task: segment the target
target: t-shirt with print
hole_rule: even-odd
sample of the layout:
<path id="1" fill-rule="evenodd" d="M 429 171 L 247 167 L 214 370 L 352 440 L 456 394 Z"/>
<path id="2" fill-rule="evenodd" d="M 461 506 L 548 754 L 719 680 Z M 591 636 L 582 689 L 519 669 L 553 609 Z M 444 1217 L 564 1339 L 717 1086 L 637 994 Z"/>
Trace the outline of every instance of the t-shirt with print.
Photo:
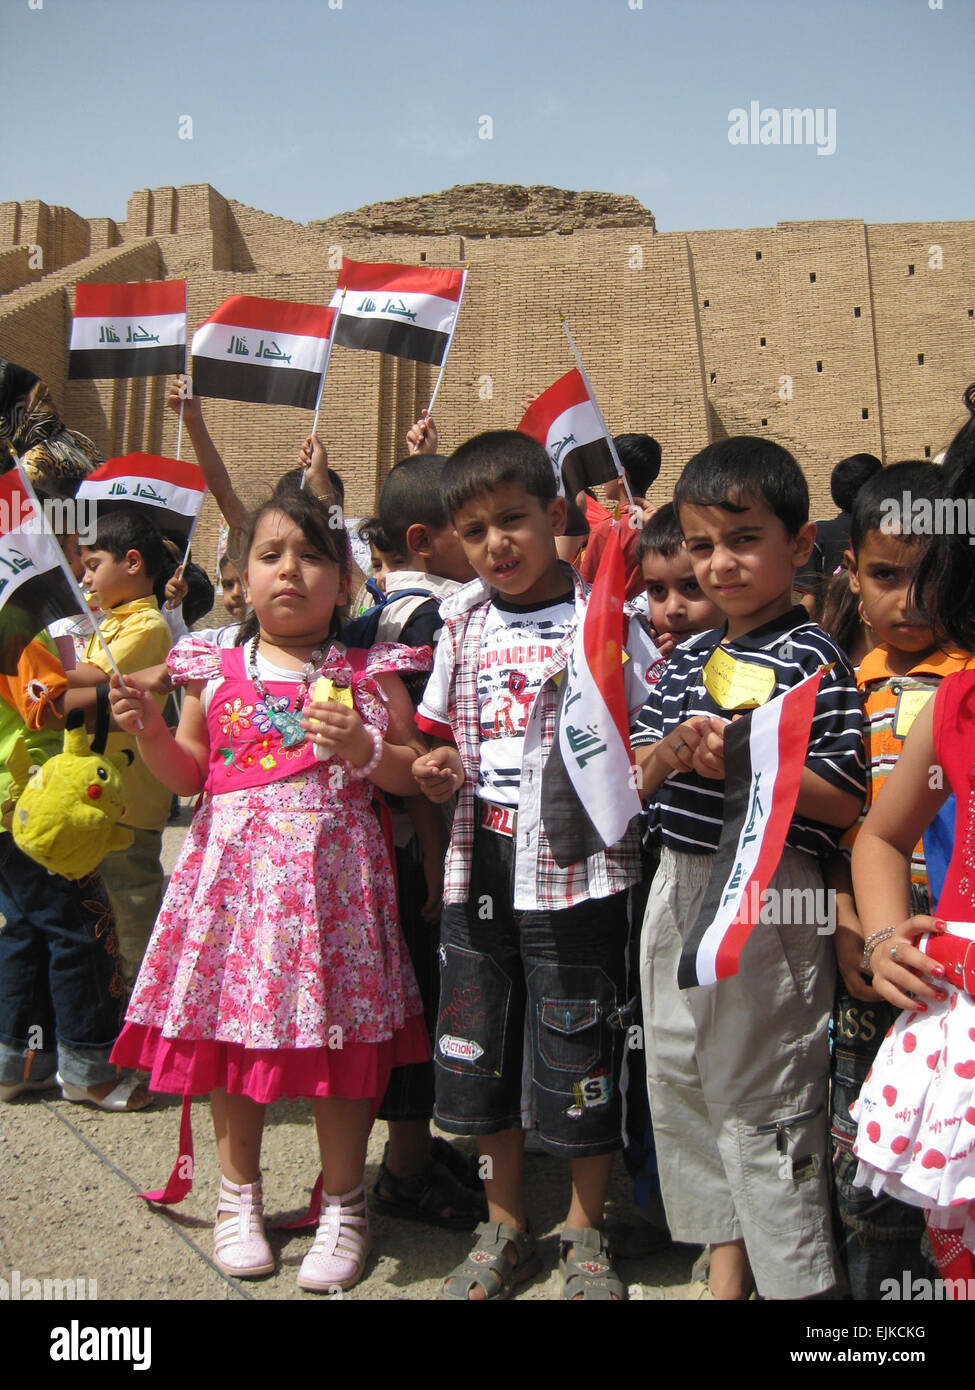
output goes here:
<path id="1" fill-rule="evenodd" d="M 541 683 L 542 672 L 556 647 L 574 630 L 576 617 L 573 593 L 569 592 L 542 606 L 527 608 L 494 597 L 486 618 L 479 655 L 477 679 L 480 734 L 480 751 L 477 796 L 493 802 L 518 807 L 523 742 L 530 713 Z M 437 689 L 438 670 L 443 669 L 435 664 L 419 713 L 433 719 L 435 710 L 446 708 L 447 692 Z"/>

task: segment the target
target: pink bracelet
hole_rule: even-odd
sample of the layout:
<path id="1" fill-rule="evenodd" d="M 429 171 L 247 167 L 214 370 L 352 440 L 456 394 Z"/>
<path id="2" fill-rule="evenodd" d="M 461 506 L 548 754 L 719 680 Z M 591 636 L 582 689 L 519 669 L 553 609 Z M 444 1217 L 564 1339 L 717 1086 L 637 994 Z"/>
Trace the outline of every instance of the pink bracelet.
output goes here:
<path id="1" fill-rule="evenodd" d="M 382 733 L 376 728 L 368 724 L 363 725 L 373 741 L 373 754 L 369 761 L 361 767 L 350 766 L 353 776 L 360 778 L 368 778 L 375 770 L 382 759 L 384 750 L 384 741 Z"/>

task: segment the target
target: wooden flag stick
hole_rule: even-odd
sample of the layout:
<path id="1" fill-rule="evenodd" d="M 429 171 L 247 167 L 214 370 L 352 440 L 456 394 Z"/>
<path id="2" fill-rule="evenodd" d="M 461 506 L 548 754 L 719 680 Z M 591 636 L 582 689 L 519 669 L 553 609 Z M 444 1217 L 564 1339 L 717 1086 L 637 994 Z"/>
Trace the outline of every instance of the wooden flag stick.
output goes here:
<path id="1" fill-rule="evenodd" d="M 617 452 L 614 440 L 610 433 L 575 343 L 564 313 L 560 311 L 559 316 L 588 394 L 606 438 L 610 453 L 631 508 L 636 510 L 634 498 Z"/>
<path id="2" fill-rule="evenodd" d="M 428 419 L 431 414 L 442 381 L 460 310 L 466 285 L 467 274 L 470 268 L 469 261 L 465 266 L 462 279 L 460 294 L 457 301 L 457 307 L 454 317 L 454 323 L 448 340 L 430 401 L 425 413 Z"/>

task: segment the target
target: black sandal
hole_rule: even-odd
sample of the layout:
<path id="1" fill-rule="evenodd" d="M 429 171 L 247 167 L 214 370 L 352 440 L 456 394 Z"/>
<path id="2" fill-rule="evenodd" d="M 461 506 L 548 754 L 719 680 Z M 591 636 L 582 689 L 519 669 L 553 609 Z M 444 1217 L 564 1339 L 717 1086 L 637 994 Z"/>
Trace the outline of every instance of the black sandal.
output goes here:
<path id="1" fill-rule="evenodd" d="M 386 1152 L 373 1193 L 375 1209 L 389 1216 L 416 1221 L 443 1229 L 456 1230 L 470 1230 L 487 1218 L 486 1203 L 482 1192 L 471 1191 L 438 1157 L 432 1158 L 423 1173 L 413 1178 L 402 1178 L 393 1174 L 385 1164 Z"/>

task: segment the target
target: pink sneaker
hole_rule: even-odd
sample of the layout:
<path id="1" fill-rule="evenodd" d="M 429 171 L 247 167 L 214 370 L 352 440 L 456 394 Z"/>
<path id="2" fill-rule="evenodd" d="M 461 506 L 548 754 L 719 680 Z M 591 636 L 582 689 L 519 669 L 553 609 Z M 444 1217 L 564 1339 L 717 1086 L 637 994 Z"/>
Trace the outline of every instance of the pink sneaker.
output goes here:
<path id="1" fill-rule="evenodd" d="M 366 1210 L 364 1188 L 360 1185 L 356 1190 L 342 1196 L 333 1196 L 323 1193 L 323 1209 L 314 1244 L 302 1262 L 298 1277 L 298 1286 L 309 1291 L 324 1292 L 352 1287 L 361 1277 L 371 1245 Z"/>
<path id="2" fill-rule="evenodd" d="M 225 1274 L 240 1278 L 258 1277 L 274 1272 L 274 1257 L 264 1235 L 262 1188 L 260 1181 L 239 1186 L 222 1177 L 217 1212 L 217 1223 L 214 1230 L 214 1262 Z M 230 1212 L 237 1219 L 221 1222 L 220 1216 Z"/>

